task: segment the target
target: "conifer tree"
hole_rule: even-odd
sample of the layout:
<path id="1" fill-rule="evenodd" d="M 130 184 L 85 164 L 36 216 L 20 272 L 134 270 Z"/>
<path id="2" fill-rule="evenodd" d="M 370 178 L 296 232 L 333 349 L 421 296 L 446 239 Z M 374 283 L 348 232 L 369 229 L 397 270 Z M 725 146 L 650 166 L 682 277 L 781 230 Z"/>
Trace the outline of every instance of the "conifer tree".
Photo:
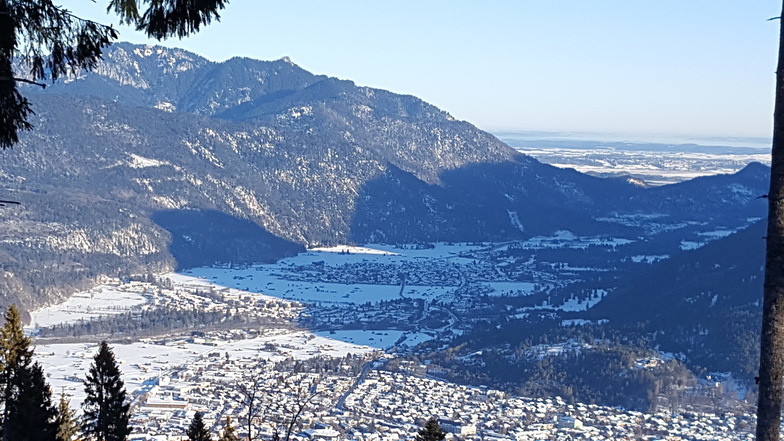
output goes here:
<path id="1" fill-rule="evenodd" d="M 196 412 L 192 420 L 186 433 L 187 436 L 190 441 L 211 441 L 211 438 L 209 432 L 205 426 L 202 416 L 202 412 Z"/>
<path id="2" fill-rule="evenodd" d="M 240 441 L 239 437 L 236 432 L 235 428 L 231 424 L 231 418 L 227 416 L 226 423 L 224 428 L 223 433 L 219 439 L 219 441 Z"/>
<path id="3" fill-rule="evenodd" d="M 441 429 L 440 424 L 437 418 L 431 417 L 426 423 L 424 427 L 418 431 L 418 433 L 415 438 L 416 441 L 441 441 L 445 439 L 446 433 Z"/>
<path id="4" fill-rule="evenodd" d="M 58 405 L 57 418 L 57 441 L 71 441 L 75 439 L 79 432 L 79 424 L 76 418 L 76 411 L 70 408 L 70 404 L 63 391 Z"/>
<path id="5" fill-rule="evenodd" d="M 6 403 L 8 410 L 8 419 L 3 428 L 8 440 L 19 441 L 56 441 L 57 431 L 57 411 L 52 402 L 50 388 L 45 379 L 43 369 L 37 362 L 27 369 L 21 370 L 17 378 L 19 395 L 14 402 Z"/>
<path id="6" fill-rule="evenodd" d="M 83 430 L 86 437 L 99 441 L 124 441 L 131 432 L 129 425 L 129 405 L 126 401 L 126 393 L 119 369 L 113 353 L 107 343 L 102 341 L 84 382 L 86 397 L 82 405 L 84 413 L 83 420 Z"/>
<path id="7" fill-rule="evenodd" d="M 0 330 L 0 381 L 2 395 L 0 399 L 3 405 L 2 416 L 2 441 L 11 441 L 8 428 L 14 425 L 12 411 L 20 397 L 20 383 L 25 378 L 31 378 L 24 373 L 30 370 L 33 352 L 30 348 L 30 339 L 24 335 L 20 313 L 16 305 L 11 305 L 5 315 L 5 324 Z"/>

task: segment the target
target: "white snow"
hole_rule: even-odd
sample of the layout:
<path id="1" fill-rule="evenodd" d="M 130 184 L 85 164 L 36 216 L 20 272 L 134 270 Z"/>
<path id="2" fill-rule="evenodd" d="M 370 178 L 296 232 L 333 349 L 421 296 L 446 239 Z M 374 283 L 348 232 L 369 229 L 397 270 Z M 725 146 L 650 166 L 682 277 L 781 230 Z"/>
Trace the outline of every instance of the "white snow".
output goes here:
<path id="1" fill-rule="evenodd" d="M 402 295 L 400 285 L 347 284 L 290 280 L 286 278 L 286 271 L 275 265 L 259 265 L 242 270 L 238 269 L 207 267 L 195 268 L 187 271 L 188 276 L 196 280 L 191 283 L 214 284 L 245 291 L 256 292 L 272 297 L 307 303 L 352 303 L 357 304 L 393 300 L 403 297 L 433 299 L 452 291 L 455 287 L 417 286 L 406 285 Z M 181 281 L 184 276 L 172 274 L 173 280 Z"/>
<path id="2" fill-rule="evenodd" d="M 402 345 L 413 346 L 425 341 L 430 340 L 434 337 L 424 333 L 413 333 L 397 330 L 337 330 L 331 331 L 316 332 L 316 335 L 339 340 L 343 342 L 380 349 L 391 349 L 400 340 Z"/>
<path id="3" fill-rule="evenodd" d="M 553 344 L 543 344 L 534 346 L 525 351 L 525 355 L 528 357 L 540 360 L 550 356 L 560 356 L 566 354 L 579 354 L 584 349 L 590 349 L 592 346 L 573 340 L 569 340 L 565 342 Z"/>
<path id="4" fill-rule="evenodd" d="M 330 253 L 364 254 L 381 255 L 397 255 L 398 253 L 380 249 L 345 245 L 337 245 L 339 246 L 327 247 L 318 247 L 310 249 L 311 252 Z"/>
<path id="5" fill-rule="evenodd" d="M 455 286 L 419 286 L 406 284 L 402 294 L 400 284 L 381 285 L 377 284 L 349 284 L 299 280 L 303 276 L 293 268 L 321 262 L 329 267 L 351 264 L 377 264 L 398 265 L 410 262 L 420 262 L 432 259 L 447 259 L 454 262 L 467 263 L 474 261 L 463 257 L 464 253 L 487 247 L 476 245 L 436 243 L 432 248 L 401 247 L 374 244 L 358 247 L 345 245 L 325 248 L 314 248 L 296 256 L 284 259 L 274 264 L 259 264 L 244 268 L 205 267 L 190 269 L 181 274 L 169 275 L 174 280 L 184 283 L 183 277 L 190 277 L 188 283 L 215 284 L 240 290 L 255 292 L 278 298 L 309 303 L 327 302 L 332 303 L 352 303 L 357 304 L 407 298 L 435 299 L 453 292 Z M 496 290 L 519 290 L 530 292 L 533 288 L 532 283 L 501 283 Z"/>
<path id="6" fill-rule="evenodd" d="M 689 241 L 681 241 L 680 245 L 680 249 L 685 251 L 692 250 L 699 248 L 705 244 L 701 242 Z"/>
<path id="7" fill-rule="evenodd" d="M 628 244 L 635 241 L 621 238 L 584 236 L 576 236 L 569 231 L 561 230 L 550 236 L 536 236 L 529 239 L 522 243 L 522 248 L 529 249 L 556 249 L 563 248 L 584 249 L 591 245 L 598 246 L 615 247 Z"/>
<path id="8" fill-rule="evenodd" d="M 108 285 L 103 285 L 86 291 L 78 292 L 64 302 L 42 308 L 31 313 L 31 325 L 26 328 L 29 333 L 36 327 L 47 327 L 59 324 L 73 323 L 83 320 L 88 320 L 104 316 L 123 313 L 136 306 L 146 303 L 147 299 L 141 292 L 135 292 L 119 291 Z"/>
<path id="9" fill-rule="evenodd" d="M 591 320 L 579 319 L 567 319 L 561 321 L 561 326 L 580 326 L 592 324 L 605 324 L 609 322 L 609 320 L 605 319 L 596 320 L 596 321 Z"/>
<path id="10" fill-rule="evenodd" d="M 358 354 L 371 352 L 375 349 L 365 345 L 348 343 L 305 332 L 291 332 L 289 333 L 244 340 L 218 342 L 217 346 L 189 343 L 182 341 L 167 345 L 142 342 L 127 344 L 112 344 L 112 348 L 120 365 L 127 390 L 132 394 L 142 388 L 144 381 L 155 378 L 176 367 L 190 364 L 201 357 L 206 357 L 217 352 L 223 357 L 227 352 L 231 358 L 252 358 L 258 360 L 280 361 L 288 357 L 299 359 L 310 358 L 317 354 L 325 356 L 344 357 L 349 353 Z M 73 402 L 81 402 L 85 396 L 81 382 L 98 348 L 98 343 L 86 344 L 59 344 L 37 345 L 35 349 L 37 358 L 44 368 L 53 391 L 63 391 L 73 398 Z M 267 352 L 271 345 L 278 349 L 274 352 Z M 383 336 L 389 339 L 393 336 Z"/>
<path id="11" fill-rule="evenodd" d="M 533 293 L 535 284 L 531 282 L 489 282 L 487 283 L 494 291 L 489 295 L 496 296 L 502 296 L 509 295 L 513 296 L 528 295 Z"/>
<path id="12" fill-rule="evenodd" d="M 137 168 L 156 167 L 166 165 L 170 165 L 170 163 L 153 159 L 148 158 L 134 154 L 129 154 L 130 160 L 128 164 L 131 168 Z"/>
<path id="13" fill-rule="evenodd" d="M 599 295 L 583 300 L 572 298 L 568 300 L 562 305 L 556 308 L 565 311 L 586 311 L 600 302 L 606 293 L 602 289 L 602 291 Z"/>
<path id="14" fill-rule="evenodd" d="M 698 233 L 699 236 L 704 236 L 710 239 L 716 239 L 726 237 L 734 233 L 736 230 L 725 230 L 721 229 L 712 231 Z"/>
<path id="15" fill-rule="evenodd" d="M 667 259 L 671 256 L 664 254 L 666 255 L 640 255 L 632 256 L 631 258 L 634 263 L 646 263 L 650 264 Z"/>
<path id="16" fill-rule="evenodd" d="M 508 211 L 508 213 L 510 221 L 515 228 L 522 232 L 525 232 L 525 229 L 520 220 L 519 217 L 518 213 L 515 211 L 506 210 Z"/>
<path id="17" fill-rule="evenodd" d="M 669 152 L 640 150 L 628 151 L 614 148 L 572 149 L 553 147 L 544 148 L 524 147 L 518 141 L 512 143 L 518 150 L 539 160 L 557 167 L 575 169 L 584 173 L 609 174 L 625 173 L 643 179 L 648 185 L 661 185 L 684 181 L 701 176 L 735 173 L 752 161 L 770 164 L 770 154 L 751 150 L 747 153 L 718 153 L 714 154 L 676 151 Z M 751 196 L 742 185 L 732 191 L 742 196 Z"/>

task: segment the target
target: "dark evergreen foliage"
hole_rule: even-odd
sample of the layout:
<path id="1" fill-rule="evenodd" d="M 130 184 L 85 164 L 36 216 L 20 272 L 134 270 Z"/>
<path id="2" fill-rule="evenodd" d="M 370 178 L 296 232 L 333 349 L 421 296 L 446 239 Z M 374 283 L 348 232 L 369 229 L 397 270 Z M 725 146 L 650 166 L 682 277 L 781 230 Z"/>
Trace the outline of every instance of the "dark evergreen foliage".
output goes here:
<path id="1" fill-rule="evenodd" d="M 191 441 L 210 441 L 211 437 L 209 432 L 204 423 L 203 418 L 203 414 L 200 412 L 196 412 L 186 432 L 187 437 Z"/>
<path id="2" fill-rule="evenodd" d="M 2 385 L 2 402 L 3 406 L 2 435 L 3 441 L 29 440 L 54 441 L 56 433 L 56 411 L 51 402 L 51 394 L 49 386 L 45 380 L 42 368 L 38 363 L 32 364 L 33 351 L 30 347 L 30 339 L 24 335 L 20 314 L 16 306 L 12 305 L 5 315 L 6 323 L 0 331 L 0 343 L 2 370 L 0 377 Z"/>
<path id="3" fill-rule="evenodd" d="M 100 345 L 98 351 L 84 381 L 86 397 L 82 405 L 83 411 L 83 431 L 88 438 L 103 441 L 124 441 L 131 432 L 129 425 L 129 405 L 126 398 L 126 393 L 119 368 L 113 353 L 104 340 Z"/>
<path id="4" fill-rule="evenodd" d="M 79 423 L 77 419 L 75 410 L 71 409 L 69 401 L 63 392 L 60 398 L 57 410 L 57 441 L 73 441 L 79 433 L 80 429 Z"/>
<path id="5" fill-rule="evenodd" d="M 175 0 L 152 1 L 144 0 L 150 5 L 138 22 L 137 29 L 144 31 L 151 37 L 160 40 L 174 36 L 182 38 L 194 32 L 198 32 L 202 25 L 207 25 L 213 20 L 219 20 L 218 10 L 223 9 L 229 0 L 193 0 L 189 1 Z M 114 3 L 131 3 L 129 0 Z"/>
<path id="6" fill-rule="evenodd" d="M 57 411 L 52 402 L 50 388 L 45 379 L 42 367 L 36 362 L 28 369 L 22 370 L 17 378 L 19 395 L 15 401 L 7 402 L 8 412 L 8 420 L 4 423 L 3 428 L 7 440 L 18 441 L 57 441 Z"/>
<path id="7" fill-rule="evenodd" d="M 185 310 L 173 307 L 162 307 L 139 312 L 131 312 L 109 316 L 104 318 L 86 322 L 60 325 L 54 327 L 42 329 L 38 336 L 44 338 L 64 338 L 88 335 L 107 334 L 114 338 L 121 337 L 145 337 L 166 334 L 177 330 L 190 329 L 197 326 L 201 329 L 228 329 L 253 326 L 260 327 L 270 326 L 281 327 L 293 326 L 290 320 L 265 317 L 247 317 L 241 314 L 234 314 L 227 311 L 217 311 Z"/>
<path id="8" fill-rule="evenodd" d="M 450 349 L 423 353 L 417 361 L 430 360 L 430 368 L 443 368 L 442 377 L 458 383 L 481 384 L 531 397 L 546 397 L 559 396 L 570 402 L 581 402 L 623 407 L 641 411 L 649 411 L 660 403 L 659 397 L 669 395 L 696 381 L 694 375 L 679 360 L 657 360 L 643 370 L 637 360 L 656 359 L 657 355 L 642 327 L 627 327 L 619 331 L 607 325 L 560 326 L 560 320 L 543 320 L 539 322 L 529 320 L 512 320 L 498 327 L 491 325 L 480 327 L 455 340 Z M 548 353 L 547 348 L 556 349 L 554 354 Z M 563 348 L 560 354 L 557 347 Z"/>
<path id="9" fill-rule="evenodd" d="M 24 335 L 20 313 L 16 305 L 11 305 L 5 315 L 5 323 L 0 332 L 0 347 L 2 359 L 2 372 L 0 372 L 0 383 L 2 390 L 3 411 L 2 415 L 3 441 L 10 440 L 8 428 L 16 424 L 12 420 L 13 409 L 20 398 L 22 382 L 28 377 L 26 372 L 30 370 L 33 352 L 30 348 L 30 339 Z"/>
<path id="10" fill-rule="evenodd" d="M 416 441 L 440 441 L 444 440 L 446 436 L 446 432 L 443 431 L 437 418 L 431 417 L 426 423 L 424 427 L 419 430 L 415 438 Z"/>
<path id="11" fill-rule="evenodd" d="M 18 142 L 18 130 L 29 130 L 32 126 L 27 120 L 32 111 L 27 99 L 20 94 L 17 87 L 18 82 L 32 82 L 49 78 L 54 80 L 70 71 L 92 68 L 100 58 L 102 49 L 119 36 L 113 28 L 76 17 L 63 7 L 57 6 L 50 0 L 27 1 L 23 2 L 3 0 L 0 4 L 0 110 L 0 147 L 7 148 Z M 26 68 L 27 78 L 18 78 L 13 63 L 17 56 Z"/>

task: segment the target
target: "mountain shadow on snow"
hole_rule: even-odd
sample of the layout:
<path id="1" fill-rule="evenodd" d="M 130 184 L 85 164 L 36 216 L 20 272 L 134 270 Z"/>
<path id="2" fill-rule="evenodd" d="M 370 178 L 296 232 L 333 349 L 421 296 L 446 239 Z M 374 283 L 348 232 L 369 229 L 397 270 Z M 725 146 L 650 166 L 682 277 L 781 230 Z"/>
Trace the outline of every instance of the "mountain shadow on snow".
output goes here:
<path id="1" fill-rule="evenodd" d="M 248 264 L 256 262 L 267 263 L 274 262 L 281 258 L 295 255 L 305 250 L 302 245 L 277 237 L 255 223 L 246 219 L 242 219 L 214 210 L 165 210 L 155 212 L 152 217 L 153 221 L 171 234 L 171 240 L 169 251 L 176 261 L 176 270 L 223 263 L 238 264 Z"/>

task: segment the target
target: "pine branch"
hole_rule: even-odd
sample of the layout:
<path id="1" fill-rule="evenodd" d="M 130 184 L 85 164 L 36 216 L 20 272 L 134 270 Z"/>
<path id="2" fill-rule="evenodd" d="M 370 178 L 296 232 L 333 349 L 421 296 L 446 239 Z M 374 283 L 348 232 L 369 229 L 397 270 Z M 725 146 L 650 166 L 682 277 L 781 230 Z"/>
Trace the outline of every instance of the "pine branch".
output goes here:
<path id="1" fill-rule="evenodd" d="M 0 76 L 0 81 L 8 81 L 21 82 L 30 84 L 42 87 L 44 89 L 46 88 L 46 84 L 37 82 L 35 81 L 22 78 Z"/>

